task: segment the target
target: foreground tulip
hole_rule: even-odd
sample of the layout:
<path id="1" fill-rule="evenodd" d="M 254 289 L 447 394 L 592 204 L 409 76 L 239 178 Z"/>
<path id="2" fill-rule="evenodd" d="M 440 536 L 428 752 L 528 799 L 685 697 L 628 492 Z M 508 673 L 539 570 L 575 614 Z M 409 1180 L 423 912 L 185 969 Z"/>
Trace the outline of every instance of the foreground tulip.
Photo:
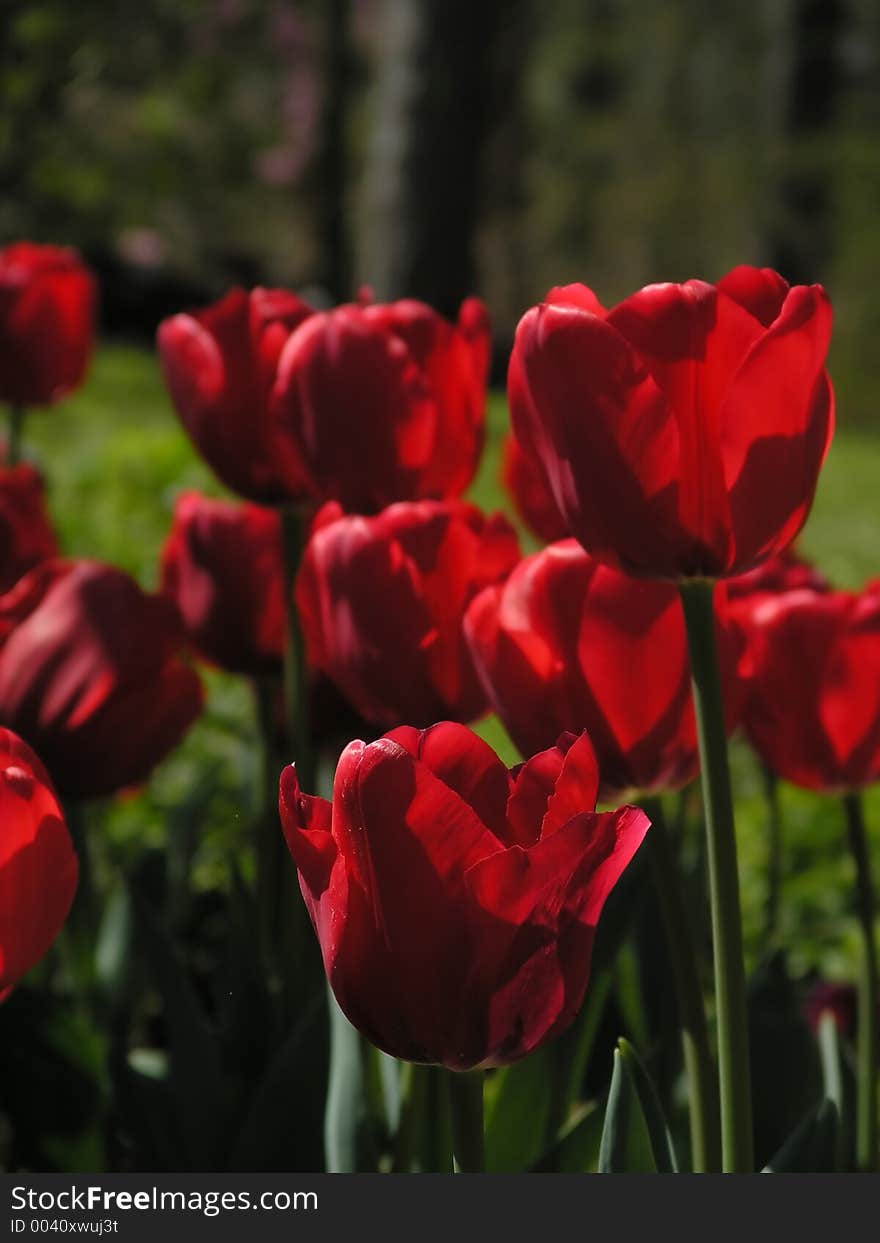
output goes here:
<path id="1" fill-rule="evenodd" d="M 290 338 L 280 358 L 273 402 L 279 433 L 291 439 L 307 468 L 315 496 L 336 500 L 349 512 L 373 513 L 398 500 L 457 497 L 473 478 L 483 442 L 489 332 L 483 305 L 472 299 L 462 305 L 458 323 L 452 325 L 423 303 L 408 300 L 384 305 L 348 305 L 312 317 Z"/>
<path id="2" fill-rule="evenodd" d="M 539 538 L 548 543 L 563 539 L 568 535 L 567 525 L 560 513 L 540 465 L 536 458 L 523 451 L 515 437 L 509 435 L 504 442 L 502 461 L 502 480 L 514 503 L 517 512 L 522 520 Z"/>
<path id="3" fill-rule="evenodd" d="M 78 864 L 56 795 L 42 764 L 27 744 L 9 730 L 0 728 L 0 999 L 43 957 L 56 937 L 70 909 L 77 884 Z"/>
<path id="4" fill-rule="evenodd" d="M 39 473 L 28 464 L 23 463 L 11 468 L 0 468 L 0 593 L 7 591 L 25 573 L 40 562 L 58 554 L 57 541 L 46 511 L 43 481 Z"/>
<path id="5" fill-rule="evenodd" d="M 295 295 L 282 290 L 257 288 L 249 292 L 234 288 L 220 301 L 202 310 L 173 316 L 160 324 L 157 341 L 162 372 L 176 411 L 199 452 L 222 482 L 246 499 L 267 504 L 304 501 L 310 494 L 310 485 L 290 438 L 281 434 L 269 415 L 269 396 L 275 380 L 278 359 L 291 331 L 311 315 L 311 309 Z"/>
<path id="6" fill-rule="evenodd" d="M 713 286 L 699 281 L 648 286 L 608 311 L 584 285 L 555 289 L 520 322 L 510 366 L 509 390 L 514 427 L 523 449 L 539 458 L 559 508 L 577 539 L 597 558 L 639 576 L 670 578 L 740 574 L 788 546 L 806 519 L 833 429 L 832 390 L 824 367 L 831 326 L 831 307 L 821 286 L 791 288 L 774 271 L 740 267 Z"/>
<path id="7" fill-rule="evenodd" d="M 586 987 L 595 928 L 607 896 L 636 851 L 649 825 L 644 812 L 630 806 L 598 816 L 594 811 L 598 780 L 595 760 L 587 735 L 563 737 L 557 746 L 509 772 L 486 744 L 464 727 L 445 722 L 423 732 L 403 726 L 374 743 L 351 742 L 337 766 L 332 803 L 300 791 L 294 766 L 282 772 L 280 802 L 283 827 L 320 944 L 329 982 L 344 1013 L 374 1044 L 396 1057 L 463 1070 L 515 1061 L 563 1030 L 579 1010 Z"/>
<path id="8" fill-rule="evenodd" d="M 596 562 L 573 540 L 565 540 L 523 560 L 503 584 L 485 589 L 472 603 L 465 617 L 465 632 L 491 704 L 523 755 L 528 755 L 546 746 L 562 732 L 586 728 L 597 753 L 603 799 L 632 790 L 649 793 L 681 787 L 698 775 L 699 759 L 685 627 L 679 598 L 674 585 L 633 579 Z M 736 724 L 739 699 L 736 671 L 736 636 L 721 629 L 725 695 L 730 729 Z"/>
<path id="9" fill-rule="evenodd" d="M 70 563 L 48 562 L 27 574 L 0 602 L 0 718 L 38 750 L 62 797 L 79 798 L 105 796 L 144 780 L 154 766 L 178 743 L 201 709 L 201 687 L 197 676 L 178 656 L 184 637 L 173 605 L 159 597 L 146 595 L 130 577 L 115 568 L 83 560 Z"/>
<path id="10" fill-rule="evenodd" d="M 469 722 L 486 711 L 487 703 L 464 638 L 462 624 L 465 609 L 477 591 L 506 577 L 520 557 L 518 543 L 511 525 L 499 514 L 487 517 L 467 502 L 421 502 L 394 504 L 375 517 L 340 516 L 332 505 L 318 515 L 297 582 L 296 595 L 311 665 L 327 674 L 364 718 L 387 726 L 403 719 L 425 725 L 444 717 Z"/>
<path id="11" fill-rule="evenodd" d="M 0 400 L 21 407 L 54 403 L 78 387 L 84 378 L 93 347 L 96 294 L 94 279 L 74 250 L 20 241 L 0 250 Z"/>
<path id="12" fill-rule="evenodd" d="M 264 507 L 211 499 L 193 491 L 181 495 L 176 502 L 172 527 L 161 553 L 161 591 L 176 604 L 191 643 L 202 658 L 229 672 L 258 676 L 281 672 L 285 630 L 284 589 L 280 520 L 278 514 Z"/>

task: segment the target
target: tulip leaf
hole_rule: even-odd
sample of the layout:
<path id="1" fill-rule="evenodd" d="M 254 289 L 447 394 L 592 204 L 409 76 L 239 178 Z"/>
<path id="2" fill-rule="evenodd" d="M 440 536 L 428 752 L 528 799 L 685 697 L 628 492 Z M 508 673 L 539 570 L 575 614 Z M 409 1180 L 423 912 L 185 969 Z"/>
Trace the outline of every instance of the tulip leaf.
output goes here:
<path id="1" fill-rule="evenodd" d="M 367 1091 L 362 1040 L 357 1030 L 351 1025 L 328 988 L 328 1000 L 330 1015 L 330 1071 L 324 1125 L 324 1135 L 327 1169 L 328 1173 L 353 1173 L 358 1171 L 361 1138 L 367 1119 Z"/>
<path id="2" fill-rule="evenodd" d="M 322 998 L 316 998 L 301 1016 L 275 1054 L 251 1095 L 248 1109 L 227 1165 L 230 1171 L 278 1172 L 293 1169 L 311 1172 L 323 1169 L 323 1155 L 319 1140 L 326 1079 L 327 1020 Z"/>
<path id="3" fill-rule="evenodd" d="M 547 1147 L 546 1140 L 551 1098 L 548 1086 L 553 1080 L 554 1071 L 552 1046 L 546 1045 L 523 1060 L 497 1072 L 489 1094 L 491 1104 L 488 1112 L 485 1135 L 487 1171 L 509 1173 L 525 1171 L 538 1161 Z"/>
<path id="4" fill-rule="evenodd" d="M 584 1173 L 596 1173 L 603 1130 L 603 1111 L 600 1106 L 593 1103 L 580 1107 L 560 1133 L 555 1143 L 533 1168 L 533 1172 Z"/>
<path id="5" fill-rule="evenodd" d="M 654 1087 L 647 1072 L 630 1044 L 621 1038 L 614 1055 L 614 1066 L 605 1117 L 599 1159 L 599 1173 L 636 1172 L 677 1173 L 677 1161 L 668 1128 Z"/>
<path id="6" fill-rule="evenodd" d="M 204 1012 L 169 936 L 149 906 L 133 891 L 133 906 L 138 931 L 163 1002 L 163 1016 L 167 1035 L 170 1067 L 169 1084 L 176 1105 L 178 1124 L 186 1140 L 187 1160 L 191 1169 L 217 1168 L 222 1145 L 228 1133 L 234 1105 L 230 1080 L 225 1073 L 219 1040 Z"/>
<path id="7" fill-rule="evenodd" d="M 836 1167 L 840 1128 L 838 1110 L 833 1101 L 825 1098 L 800 1124 L 784 1143 L 777 1153 L 763 1169 L 762 1173 L 813 1173 L 834 1171 Z"/>

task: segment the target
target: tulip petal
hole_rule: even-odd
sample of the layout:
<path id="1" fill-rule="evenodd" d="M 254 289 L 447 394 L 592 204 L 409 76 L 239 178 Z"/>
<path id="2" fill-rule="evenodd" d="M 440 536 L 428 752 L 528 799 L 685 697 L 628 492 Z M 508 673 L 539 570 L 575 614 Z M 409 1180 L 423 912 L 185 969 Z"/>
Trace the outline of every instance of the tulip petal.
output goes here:
<path id="1" fill-rule="evenodd" d="M 733 269 L 718 281 L 716 288 L 743 307 L 767 328 L 779 315 L 790 287 L 787 281 L 778 273 L 771 269 L 741 265 Z"/>

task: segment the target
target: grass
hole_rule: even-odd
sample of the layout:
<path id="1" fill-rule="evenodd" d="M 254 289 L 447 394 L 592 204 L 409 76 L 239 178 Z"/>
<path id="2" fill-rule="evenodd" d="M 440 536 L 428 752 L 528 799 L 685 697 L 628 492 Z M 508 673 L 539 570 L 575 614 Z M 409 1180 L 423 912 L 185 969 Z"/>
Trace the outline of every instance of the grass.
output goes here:
<path id="1" fill-rule="evenodd" d="M 147 588 L 156 585 L 158 555 L 170 519 L 175 496 L 186 487 L 219 494 L 223 491 L 197 457 L 171 409 L 153 356 L 146 351 L 115 345 L 100 350 L 86 388 L 54 411 L 33 413 L 26 427 L 26 449 L 41 465 L 48 479 L 52 514 L 67 554 L 108 560 L 132 572 Z M 159 768 L 147 792 L 118 801 L 106 812 L 111 855 L 166 847 L 181 817 L 174 811 L 185 801 L 198 810 L 199 867 L 206 882 L 223 876 L 229 847 L 246 831 L 255 784 L 252 712 L 247 688 L 223 674 L 208 674 L 209 708 L 179 751 Z M 787 837 L 783 935 L 798 974 L 814 967 L 829 975 L 850 975 L 855 941 L 851 910 L 852 873 L 844 842 L 842 813 L 838 804 L 786 788 L 781 791 Z M 823 472 L 814 510 L 800 545 L 838 585 L 854 588 L 880 572 L 877 532 L 877 479 L 880 474 L 880 439 L 842 424 Z M 753 961 L 760 952 L 766 869 L 765 813 L 759 771 L 744 744 L 733 744 L 740 842 L 743 898 L 747 948 Z M 487 451 L 471 496 L 487 509 L 507 507 L 498 477 L 499 449 L 507 420 L 504 398 L 492 399 Z M 489 720 L 480 729 L 511 763 L 517 758 L 498 722 Z M 880 798 L 870 798 L 869 819 L 874 835 L 880 830 Z"/>

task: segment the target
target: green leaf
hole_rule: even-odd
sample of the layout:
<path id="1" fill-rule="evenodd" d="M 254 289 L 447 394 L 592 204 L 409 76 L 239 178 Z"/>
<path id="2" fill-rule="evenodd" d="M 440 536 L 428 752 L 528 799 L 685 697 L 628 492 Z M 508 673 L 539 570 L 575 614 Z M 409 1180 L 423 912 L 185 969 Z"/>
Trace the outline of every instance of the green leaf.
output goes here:
<path id="1" fill-rule="evenodd" d="M 614 1067 L 606 1110 L 599 1157 L 599 1173 L 641 1172 L 677 1173 L 677 1162 L 669 1133 L 655 1089 L 646 1071 L 629 1043 L 621 1038 L 614 1055 Z"/>
<path id="2" fill-rule="evenodd" d="M 134 892 L 132 898 L 137 928 L 162 1000 L 170 1067 L 169 1087 L 175 1104 L 177 1119 L 187 1152 L 188 1168 L 199 1170 L 218 1168 L 230 1130 L 234 1110 L 233 1085 L 225 1072 L 219 1040 L 204 1012 L 169 936 L 149 906 Z"/>
<path id="3" fill-rule="evenodd" d="M 521 1172 L 531 1167 L 541 1156 L 547 1147 L 546 1138 L 551 1099 L 548 1087 L 553 1081 L 554 1069 L 553 1062 L 554 1046 L 548 1044 L 523 1060 L 496 1072 L 490 1096 L 491 1104 L 486 1121 L 486 1172 Z"/>
<path id="4" fill-rule="evenodd" d="M 281 1172 L 292 1169 L 310 1172 L 322 1170 L 324 1163 L 320 1135 L 326 1079 L 327 1020 L 322 998 L 316 998 L 292 1029 L 278 1050 L 252 1094 L 249 1107 L 227 1165 L 229 1171 Z"/>
<path id="5" fill-rule="evenodd" d="M 593 1103 L 580 1107 L 562 1130 L 556 1142 L 533 1168 L 533 1172 L 593 1173 L 597 1171 L 603 1127 L 603 1110 Z"/>
<path id="6" fill-rule="evenodd" d="M 835 1171 L 839 1138 L 839 1117 L 836 1105 L 826 1098 L 804 1119 L 761 1172 L 766 1173 L 812 1173 L 831 1172 Z"/>
<path id="7" fill-rule="evenodd" d="M 327 1096 L 324 1131 L 327 1171 L 331 1173 L 353 1173 L 358 1171 L 361 1137 L 368 1118 L 362 1044 L 361 1036 L 344 1015 L 328 986 L 327 994 L 330 1011 L 330 1072 Z"/>

